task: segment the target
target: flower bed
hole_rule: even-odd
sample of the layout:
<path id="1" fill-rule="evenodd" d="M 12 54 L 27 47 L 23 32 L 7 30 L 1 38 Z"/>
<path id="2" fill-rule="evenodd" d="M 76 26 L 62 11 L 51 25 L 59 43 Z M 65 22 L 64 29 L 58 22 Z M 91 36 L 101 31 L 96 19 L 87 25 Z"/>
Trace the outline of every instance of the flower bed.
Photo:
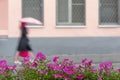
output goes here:
<path id="1" fill-rule="evenodd" d="M 30 62 L 30 58 L 28 57 L 24 58 L 23 65 L 22 63 L 23 68 L 19 70 L 17 70 L 17 66 L 16 65 L 10 66 L 8 65 L 6 60 L 0 60 L 0 80 L 120 80 L 120 69 L 114 70 L 112 63 L 113 62 L 104 62 L 100 63 L 98 68 L 97 69 L 92 66 L 92 60 L 87 60 L 86 58 L 82 59 L 81 64 L 77 65 L 74 64 L 74 61 L 70 60 L 66 58 L 61 61 L 59 61 L 59 56 L 56 56 L 50 61 L 47 60 L 45 55 L 43 53 L 39 52 L 36 56 L 33 62 Z"/>

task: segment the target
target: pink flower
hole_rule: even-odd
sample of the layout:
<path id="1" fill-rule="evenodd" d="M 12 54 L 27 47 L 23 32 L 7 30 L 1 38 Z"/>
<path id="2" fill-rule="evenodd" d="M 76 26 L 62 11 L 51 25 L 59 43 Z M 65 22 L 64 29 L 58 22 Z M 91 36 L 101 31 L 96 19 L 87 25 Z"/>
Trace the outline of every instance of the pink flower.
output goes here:
<path id="1" fill-rule="evenodd" d="M 9 66 L 10 71 L 11 70 L 15 70 L 17 66 L 15 65 L 13 66 Z"/>
<path id="2" fill-rule="evenodd" d="M 65 79 L 63 80 L 72 80 L 69 78 L 65 77 Z"/>
<path id="3" fill-rule="evenodd" d="M 3 69 L 3 70 L 8 69 L 8 65 L 6 60 L 0 60 L 0 68 Z"/>
<path id="4" fill-rule="evenodd" d="M 30 68 L 33 69 L 37 68 L 38 65 L 35 61 L 31 66 L 30 64 Z"/>
<path id="5" fill-rule="evenodd" d="M 120 72 L 120 68 L 115 70 L 116 72 Z"/>
<path id="6" fill-rule="evenodd" d="M 46 74 L 48 73 L 44 70 L 38 70 L 38 73 L 45 74 Z"/>
<path id="7" fill-rule="evenodd" d="M 52 75 L 56 78 L 63 78 L 65 76 L 62 74 L 54 74 Z"/>
<path id="8" fill-rule="evenodd" d="M 36 58 L 42 60 L 46 60 L 46 57 L 42 52 L 38 52 L 38 55 L 37 53 Z"/>
<path id="9" fill-rule="evenodd" d="M 100 69 L 104 69 L 107 75 L 109 75 L 112 69 L 112 62 L 104 62 L 100 64 L 99 65 Z"/>
<path id="10" fill-rule="evenodd" d="M 63 62 L 66 62 L 70 60 L 68 58 L 64 58 Z"/>
<path id="11" fill-rule="evenodd" d="M 112 62 L 104 62 L 100 64 L 99 65 L 100 68 L 105 68 L 112 67 Z"/>
<path id="12" fill-rule="evenodd" d="M 76 72 L 75 72 L 73 67 L 69 66 L 65 66 L 65 68 L 63 70 L 65 73 L 69 75 L 76 74 Z"/>
<path id="13" fill-rule="evenodd" d="M 96 80 L 102 80 L 102 78 L 100 77 Z"/>
<path id="14" fill-rule="evenodd" d="M 53 58 L 53 62 L 57 63 L 59 59 L 59 56 L 57 56 Z"/>
<path id="15" fill-rule="evenodd" d="M 82 59 L 82 63 L 84 63 L 88 60 L 85 58 L 84 58 Z"/>
<path id="16" fill-rule="evenodd" d="M 70 60 L 70 64 L 74 64 L 74 61 L 72 60 Z"/>
<path id="17" fill-rule="evenodd" d="M 54 65 L 52 64 L 48 64 L 46 65 L 50 70 L 54 71 Z"/>
<path id="18" fill-rule="evenodd" d="M 53 67 L 54 65 L 54 70 L 58 71 L 62 71 L 62 69 L 60 65 L 61 64 L 54 64 Z"/>
<path id="19" fill-rule="evenodd" d="M 82 80 L 84 78 L 84 74 L 80 74 L 77 78 L 77 80 Z"/>
<path id="20" fill-rule="evenodd" d="M 94 70 L 92 70 L 92 72 L 97 73 L 99 71 L 96 69 Z"/>
<path id="21" fill-rule="evenodd" d="M 6 66 L 7 65 L 7 61 L 5 60 L 0 60 L 0 67 Z"/>
<path id="22" fill-rule="evenodd" d="M 64 66 L 68 63 L 69 59 L 68 58 L 64 58 L 63 63 L 62 61 L 62 66 Z"/>
<path id="23" fill-rule="evenodd" d="M 29 63 L 30 63 L 30 57 L 24 57 L 24 63 L 23 61 L 24 65 L 25 65 Z"/>
<path id="24" fill-rule="evenodd" d="M 93 61 L 92 60 L 88 60 L 88 62 L 87 62 L 90 67 Z"/>
<path id="25" fill-rule="evenodd" d="M 3 74 L 4 71 L 2 70 L 0 70 L 0 75 Z"/>

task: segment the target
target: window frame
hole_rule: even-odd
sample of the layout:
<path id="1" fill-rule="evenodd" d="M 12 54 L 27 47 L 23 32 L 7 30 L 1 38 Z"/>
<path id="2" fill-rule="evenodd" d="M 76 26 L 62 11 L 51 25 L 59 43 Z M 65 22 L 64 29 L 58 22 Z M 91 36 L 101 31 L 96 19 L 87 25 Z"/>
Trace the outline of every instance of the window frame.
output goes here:
<path id="1" fill-rule="evenodd" d="M 43 23 L 39 25 L 37 24 L 27 24 L 26 27 L 29 28 L 40 28 L 44 27 L 44 0 L 43 1 L 43 5 L 42 3 L 43 11 L 42 9 L 43 19 Z M 21 9 L 22 15 L 21 17 L 23 18 L 23 0 L 20 2 L 22 3 L 21 7 L 22 5 L 22 11 Z"/>
<path id="2" fill-rule="evenodd" d="M 118 7 L 118 15 L 119 19 L 118 17 L 118 23 L 110 23 L 112 24 L 108 23 L 102 24 L 101 21 L 100 10 L 101 4 L 101 0 L 97 1 L 99 2 L 98 9 L 99 20 L 98 18 L 99 27 L 104 28 L 104 27 L 107 28 L 107 27 L 110 28 L 115 28 L 120 27 L 120 16 L 119 11 L 120 13 L 120 8 Z M 120 6 L 119 3 L 120 5 L 120 0 L 117 1 L 119 1 L 118 5 L 119 7 Z"/>
<path id="3" fill-rule="evenodd" d="M 84 6 L 85 15 L 84 18 L 85 16 L 84 23 L 72 23 L 72 9 L 73 3 L 72 5 L 72 0 L 68 0 L 68 22 L 59 22 L 58 19 L 58 0 L 56 0 L 56 27 L 61 28 L 59 27 L 66 28 L 72 27 L 75 28 L 82 27 L 82 28 L 86 27 L 86 0 L 85 1 L 85 3 L 83 3 L 85 4 L 79 3 L 79 5 L 83 4 L 81 5 Z"/>

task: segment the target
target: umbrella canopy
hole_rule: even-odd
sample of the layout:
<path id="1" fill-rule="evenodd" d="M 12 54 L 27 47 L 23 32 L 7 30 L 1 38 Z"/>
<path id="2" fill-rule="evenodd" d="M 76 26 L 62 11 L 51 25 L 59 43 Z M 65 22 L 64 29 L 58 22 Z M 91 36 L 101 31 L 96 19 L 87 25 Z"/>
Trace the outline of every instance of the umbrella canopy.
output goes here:
<path id="1" fill-rule="evenodd" d="M 22 22 L 23 22 L 31 24 L 42 24 L 40 21 L 34 18 L 30 17 L 25 17 L 27 18 L 23 18 L 19 21 Z"/>

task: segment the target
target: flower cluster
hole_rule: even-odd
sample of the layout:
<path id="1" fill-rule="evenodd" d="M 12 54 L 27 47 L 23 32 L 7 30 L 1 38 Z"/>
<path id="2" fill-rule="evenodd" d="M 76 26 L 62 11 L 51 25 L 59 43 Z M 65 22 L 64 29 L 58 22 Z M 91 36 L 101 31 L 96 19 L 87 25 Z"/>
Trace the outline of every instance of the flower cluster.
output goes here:
<path id="1" fill-rule="evenodd" d="M 82 60 L 80 64 L 75 64 L 74 61 L 67 58 L 65 58 L 62 60 L 61 61 L 59 56 L 55 56 L 51 61 L 48 61 L 46 56 L 41 52 L 39 52 L 36 56 L 34 60 L 32 62 L 31 59 L 28 57 L 24 58 L 22 66 L 23 66 L 22 69 L 16 69 L 16 65 L 12 66 L 8 66 L 7 61 L 5 60 L 0 60 L 0 79 L 3 80 L 6 78 L 5 80 L 15 79 L 30 80 L 120 80 L 120 69 L 114 70 L 112 63 L 113 62 L 104 62 L 100 63 L 98 67 L 94 67 L 93 62 L 92 60 L 89 60 L 85 58 L 83 59 Z M 16 75 L 12 73 L 15 71 L 16 71 Z"/>
<path id="2" fill-rule="evenodd" d="M 6 78 L 7 79 L 11 79 L 15 78 L 15 75 L 12 75 L 13 71 L 16 70 L 16 65 L 10 66 L 8 65 L 6 60 L 0 60 L 0 79 L 2 80 Z"/>

